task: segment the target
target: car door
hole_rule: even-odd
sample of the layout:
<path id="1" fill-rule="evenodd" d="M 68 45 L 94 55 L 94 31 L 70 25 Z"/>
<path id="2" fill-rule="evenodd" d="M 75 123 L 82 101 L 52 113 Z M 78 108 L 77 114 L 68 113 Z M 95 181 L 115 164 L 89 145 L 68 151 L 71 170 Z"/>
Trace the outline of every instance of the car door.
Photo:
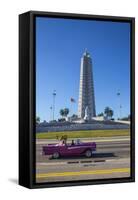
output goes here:
<path id="1" fill-rule="evenodd" d="M 63 156 L 70 155 L 70 150 L 68 149 L 68 145 L 63 145 L 59 147 L 60 156 L 61 155 Z"/>
<path id="2" fill-rule="evenodd" d="M 68 145 L 67 148 L 68 154 L 73 156 L 74 155 L 79 155 L 81 150 L 80 151 L 80 146 L 78 145 Z"/>

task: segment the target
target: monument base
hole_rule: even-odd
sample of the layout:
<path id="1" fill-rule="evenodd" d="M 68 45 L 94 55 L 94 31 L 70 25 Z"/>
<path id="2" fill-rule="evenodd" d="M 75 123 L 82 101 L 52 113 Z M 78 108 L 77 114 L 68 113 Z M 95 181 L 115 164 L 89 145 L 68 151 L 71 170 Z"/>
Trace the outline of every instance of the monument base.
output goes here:
<path id="1" fill-rule="evenodd" d="M 36 132 L 48 132 L 71 131 L 88 130 L 104 130 L 121 129 L 129 129 L 130 127 L 130 122 L 127 123 L 122 121 L 103 120 L 98 120 L 91 118 L 93 119 L 87 120 L 79 118 L 72 120 L 71 122 L 67 121 L 63 122 L 47 123 L 43 124 L 43 123 L 37 125 L 36 128 Z"/>

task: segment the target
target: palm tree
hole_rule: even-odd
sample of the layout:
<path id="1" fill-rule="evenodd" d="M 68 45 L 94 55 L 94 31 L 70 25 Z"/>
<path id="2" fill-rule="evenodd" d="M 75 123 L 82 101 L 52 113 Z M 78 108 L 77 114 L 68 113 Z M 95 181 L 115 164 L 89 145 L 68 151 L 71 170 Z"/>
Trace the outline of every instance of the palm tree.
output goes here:
<path id="1" fill-rule="evenodd" d="M 36 124 L 39 124 L 40 122 L 40 117 L 37 116 L 36 119 Z"/>
<path id="2" fill-rule="evenodd" d="M 108 107 L 106 107 L 104 111 L 104 114 L 108 117 L 109 116 L 110 108 Z"/>
<path id="3" fill-rule="evenodd" d="M 68 108 L 64 108 L 64 115 L 66 118 L 69 113 L 69 109 Z"/>
<path id="4" fill-rule="evenodd" d="M 60 114 L 63 118 L 64 114 L 64 109 L 60 109 Z"/>
<path id="5" fill-rule="evenodd" d="M 108 119 L 109 117 L 112 118 L 113 114 L 114 114 L 112 109 L 110 107 L 106 107 L 104 111 L 104 113 Z"/>
<path id="6" fill-rule="evenodd" d="M 101 116 L 104 116 L 103 112 L 102 112 L 98 114 L 99 118 Z"/>
<path id="7" fill-rule="evenodd" d="M 110 109 L 109 112 L 109 117 L 111 117 L 111 119 L 114 113 L 112 109 Z"/>

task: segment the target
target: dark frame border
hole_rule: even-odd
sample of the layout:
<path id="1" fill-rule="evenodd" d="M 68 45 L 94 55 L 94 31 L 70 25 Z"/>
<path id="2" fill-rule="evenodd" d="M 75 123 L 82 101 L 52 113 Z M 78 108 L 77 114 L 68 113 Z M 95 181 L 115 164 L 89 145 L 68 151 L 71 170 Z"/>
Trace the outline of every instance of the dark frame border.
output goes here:
<path id="1" fill-rule="evenodd" d="M 44 12 L 34 11 L 30 11 L 19 16 L 19 36 L 20 34 L 19 43 L 19 51 L 20 49 L 19 58 L 19 119 L 19 168 L 19 184 L 31 188 L 38 188 L 72 186 L 86 185 L 99 184 L 133 182 L 135 181 L 135 18 L 129 17 L 123 17 L 92 15 L 82 14 L 64 13 Z M 89 20 L 106 21 L 130 23 L 131 27 L 131 35 L 130 46 L 131 50 L 130 54 L 131 60 L 130 66 L 131 98 L 131 154 L 131 176 L 124 178 L 98 179 L 93 180 L 71 181 L 58 182 L 42 183 L 36 183 L 35 178 L 36 171 L 35 167 L 36 153 L 35 140 L 36 142 L 35 131 L 35 114 L 36 90 L 35 92 L 36 84 L 36 75 L 35 56 L 36 50 L 35 41 L 36 37 L 35 32 L 36 28 L 35 19 L 36 17 L 40 17 L 61 18 L 68 19 Z M 23 81 L 24 77 L 27 81 L 26 87 L 23 85 Z M 29 69 L 23 70 L 21 69 L 27 65 Z M 28 117 L 25 122 L 24 117 Z M 26 160 L 26 163 L 23 162 Z M 24 113 L 24 115 L 21 114 Z M 26 147 L 23 146 L 26 145 Z"/>

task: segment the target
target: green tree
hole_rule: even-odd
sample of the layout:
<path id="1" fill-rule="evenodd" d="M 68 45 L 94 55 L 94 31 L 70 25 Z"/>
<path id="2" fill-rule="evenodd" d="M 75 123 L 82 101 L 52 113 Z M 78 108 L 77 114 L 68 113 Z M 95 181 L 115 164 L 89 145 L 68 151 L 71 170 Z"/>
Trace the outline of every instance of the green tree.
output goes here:
<path id="1" fill-rule="evenodd" d="M 69 113 L 69 109 L 67 108 L 62 109 L 60 111 L 60 115 L 63 117 L 67 117 L 67 116 Z"/>
<path id="2" fill-rule="evenodd" d="M 39 124 L 40 122 L 40 117 L 37 116 L 36 119 L 36 124 Z"/>
<path id="3" fill-rule="evenodd" d="M 110 117 L 111 119 L 114 113 L 113 110 L 109 107 L 106 107 L 104 111 L 104 113 L 108 119 Z"/>
<path id="4" fill-rule="evenodd" d="M 64 114 L 64 109 L 60 109 L 60 114 L 63 118 Z"/>
<path id="5" fill-rule="evenodd" d="M 79 117 L 77 116 L 79 115 L 74 114 L 70 117 L 75 118 Z"/>
<path id="6" fill-rule="evenodd" d="M 104 114 L 108 117 L 109 116 L 110 108 L 109 107 L 105 107 L 104 112 Z"/>
<path id="7" fill-rule="evenodd" d="M 111 119 L 114 113 L 112 109 L 110 109 L 109 112 L 109 117 L 111 117 Z"/>
<path id="8" fill-rule="evenodd" d="M 66 118 L 69 113 L 69 109 L 68 108 L 64 108 L 64 115 Z"/>
<path id="9" fill-rule="evenodd" d="M 101 116 L 104 116 L 103 112 L 102 112 L 98 114 L 99 118 Z"/>

